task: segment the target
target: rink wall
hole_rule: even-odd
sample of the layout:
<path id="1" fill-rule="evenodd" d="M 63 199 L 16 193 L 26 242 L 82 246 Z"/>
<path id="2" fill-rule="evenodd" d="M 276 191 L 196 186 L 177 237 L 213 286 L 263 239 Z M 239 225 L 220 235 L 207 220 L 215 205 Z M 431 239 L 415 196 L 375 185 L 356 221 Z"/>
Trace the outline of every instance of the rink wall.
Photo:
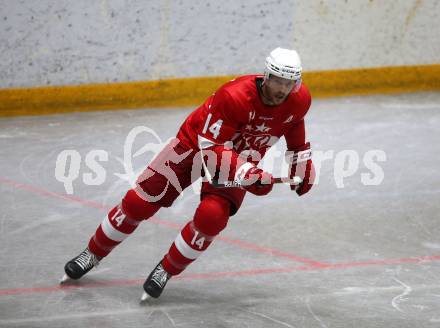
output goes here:
<path id="1" fill-rule="evenodd" d="M 315 97 L 378 93 L 440 90 L 440 26 L 436 14 L 440 9 L 440 3 L 435 0 L 424 0 L 384 2 L 372 0 L 344 1 L 300 0 L 280 1 L 254 0 L 251 5 L 244 1 L 225 0 L 221 2 L 210 0 L 197 0 L 189 2 L 165 0 L 142 1 L 106 0 L 90 2 L 86 0 L 70 1 L 43 0 L 36 2 L 2 1 L 2 14 L 0 28 L 0 116 L 126 108 L 196 106 L 222 83 L 237 75 L 261 72 L 265 55 L 276 46 L 296 48 L 300 53 L 305 71 L 304 79 Z"/>

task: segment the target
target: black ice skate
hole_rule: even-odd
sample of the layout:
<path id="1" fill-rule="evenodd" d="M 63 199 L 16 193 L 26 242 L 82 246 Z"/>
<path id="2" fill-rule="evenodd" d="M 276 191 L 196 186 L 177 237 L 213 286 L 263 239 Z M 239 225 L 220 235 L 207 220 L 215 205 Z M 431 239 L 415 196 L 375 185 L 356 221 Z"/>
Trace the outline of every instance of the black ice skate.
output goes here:
<path id="1" fill-rule="evenodd" d="M 64 268 L 65 274 L 60 282 L 62 283 L 68 280 L 68 279 L 72 279 L 76 280 L 80 278 L 94 267 L 97 266 L 102 258 L 94 254 L 87 248 L 77 256 L 68 262 L 66 264 Z"/>
<path id="2" fill-rule="evenodd" d="M 144 301 L 150 296 L 154 298 L 158 298 L 161 294 L 171 276 L 163 267 L 161 261 L 150 274 L 146 280 L 143 286 L 144 292 L 141 298 L 141 301 Z"/>

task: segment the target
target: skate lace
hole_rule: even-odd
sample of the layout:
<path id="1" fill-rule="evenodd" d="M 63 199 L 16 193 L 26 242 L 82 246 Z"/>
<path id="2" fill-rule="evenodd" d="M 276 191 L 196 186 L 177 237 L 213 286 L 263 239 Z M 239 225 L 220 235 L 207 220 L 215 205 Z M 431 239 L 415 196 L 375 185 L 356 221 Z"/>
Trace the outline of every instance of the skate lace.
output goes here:
<path id="1" fill-rule="evenodd" d="M 169 278 L 169 274 L 165 271 L 161 265 L 153 272 L 151 280 L 153 281 L 162 288 L 164 287 Z"/>
<path id="2" fill-rule="evenodd" d="M 99 261 L 97 257 L 87 249 L 86 248 L 75 260 L 75 261 L 83 270 L 87 270 L 99 264 Z"/>

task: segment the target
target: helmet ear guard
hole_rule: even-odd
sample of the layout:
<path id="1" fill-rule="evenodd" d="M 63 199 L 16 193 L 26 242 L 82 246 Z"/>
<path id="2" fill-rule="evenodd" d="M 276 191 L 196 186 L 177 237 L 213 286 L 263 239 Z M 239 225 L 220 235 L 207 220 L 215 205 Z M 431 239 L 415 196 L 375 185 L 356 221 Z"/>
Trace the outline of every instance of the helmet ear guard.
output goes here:
<path id="1" fill-rule="evenodd" d="M 300 58 L 298 54 L 295 50 L 284 49 L 279 47 L 274 49 L 266 59 L 264 75 L 266 80 L 272 75 L 282 78 L 290 80 L 294 80 L 299 82 L 299 84 L 301 83 L 302 69 Z"/>

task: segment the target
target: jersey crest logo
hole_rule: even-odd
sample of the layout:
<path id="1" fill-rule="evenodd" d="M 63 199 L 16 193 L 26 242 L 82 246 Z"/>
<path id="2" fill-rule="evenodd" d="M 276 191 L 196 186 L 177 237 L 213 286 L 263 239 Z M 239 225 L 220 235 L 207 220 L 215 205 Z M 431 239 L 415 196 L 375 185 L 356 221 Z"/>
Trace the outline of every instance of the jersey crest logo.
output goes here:
<path id="1" fill-rule="evenodd" d="M 253 138 L 252 142 L 255 149 L 258 149 L 270 146 L 269 143 L 269 142 L 271 139 L 271 135 L 265 134 L 267 135 L 260 135 Z"/>
<path id="2" fill-rule="evenodd" d="M 238 143 L 234 145 L 234 148 L 239 151 L 246 150 L 261 150 L 265 148 L 268 148 L 275 144 L 279 139 L 278 137 L 267 134 L 260 134 L 256 135 L 249 133 L 243 133 L 242 138 Z"/>
<path id="3" fill-rule="evenodd" d="M 265 125 L 264 121 L 261 125 L 257 125 L 255 126 L 256 130 L 254 131 L 259 132 L 267 132 L 272 128 L 265 126 Z"/>

